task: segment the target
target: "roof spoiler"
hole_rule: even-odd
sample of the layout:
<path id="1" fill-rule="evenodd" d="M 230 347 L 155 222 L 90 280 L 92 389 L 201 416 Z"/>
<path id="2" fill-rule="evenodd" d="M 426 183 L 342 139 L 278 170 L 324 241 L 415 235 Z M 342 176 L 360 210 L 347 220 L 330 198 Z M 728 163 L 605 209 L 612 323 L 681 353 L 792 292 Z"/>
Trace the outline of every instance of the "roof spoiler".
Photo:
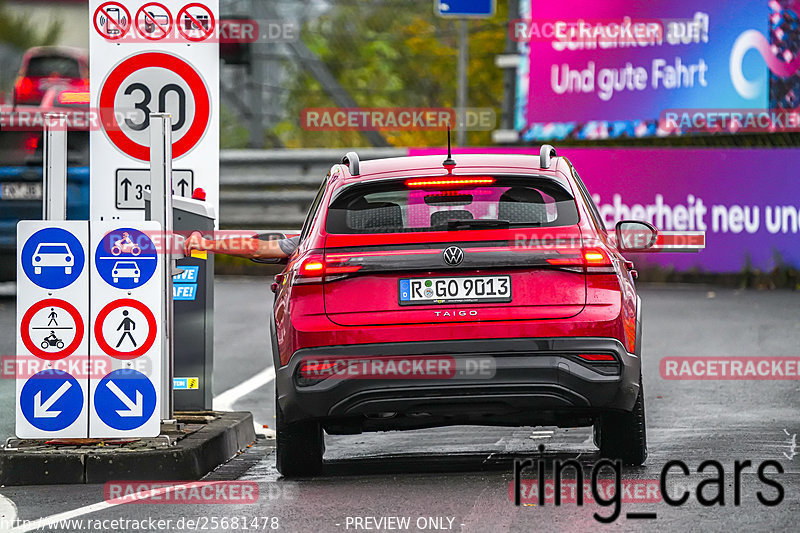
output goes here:
<path id="1" fill-rule="evenodd" d="M 541 146 L 540 153 L 540 168 L 545 169 L 549 168 L 550 164 L 550 159 L 557 156 L 555 148 L 552 145 L 546 144 Z"/>
<path id="2" fill-rule="evenodd" d="M 357 153 L 353 151 L 346 153 L 342 158 L 341 163 L 348 166 L 350 174 L 354 176 L 360 175 L 360 161 L 359 157 Z"/>

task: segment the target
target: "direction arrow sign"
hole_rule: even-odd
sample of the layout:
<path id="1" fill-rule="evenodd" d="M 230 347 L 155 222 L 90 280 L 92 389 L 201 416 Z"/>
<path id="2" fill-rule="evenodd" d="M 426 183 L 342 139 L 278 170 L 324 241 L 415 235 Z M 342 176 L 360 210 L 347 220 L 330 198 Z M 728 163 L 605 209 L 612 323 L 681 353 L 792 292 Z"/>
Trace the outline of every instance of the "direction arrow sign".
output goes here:
<path id="1" fill-rule="evenodd" d="M 145 169 L 117 169 L 116 174 L 116 205 L 118 209 L 144 209 L 145 205 L 144 198 L 144 192 L 150 190 L 150 171 Z M 192 170 L 175 169 L 173 173 L 173 194 L 189 198 L 194 190 L 194 174 Z"/>
<path id="2" fill-rule="evenodd" d="M 84 407 L 84 398 L 82 390 L 76 379 L 71 375 L 62 371 L 53 369 L 39 372 L 29 379 L 22 389 L 20 396 L 20 406 L 22 413 L 27 421 L 36 428 L 43 431 L 59 431 L 64 430 L 76 422 Z"/>
<path id="3" fill-rule="evenodd" d="M 434 0 L 436 8 L 437 15 L 444 17 L 459 17 L 482 18 L 488 18 L 493 16 L 495 12 L 495 0 Z"/>
<path id="4" fill-rule="evenodd" d="M 157 401 L 155 388 L 149 378 L 138 371 L 126 369 L 120 369 L 112 372 L 100 381 L 94 395 L 94 402 L 95 410 L 103 423 L 116 430 L 126 431 L 137 429 L 149 421 L 156 411 Z"/>

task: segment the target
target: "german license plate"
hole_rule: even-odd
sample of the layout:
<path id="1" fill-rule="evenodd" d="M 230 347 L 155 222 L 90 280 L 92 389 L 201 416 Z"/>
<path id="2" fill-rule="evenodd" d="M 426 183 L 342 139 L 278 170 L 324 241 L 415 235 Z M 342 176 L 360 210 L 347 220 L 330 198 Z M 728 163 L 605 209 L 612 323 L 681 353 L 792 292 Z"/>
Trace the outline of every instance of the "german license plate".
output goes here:
<path id="1" fill-rule="evenodd" d="M 398 283 L 399 293 L 399 305 L 408 305 L 482 302 L 510 302 L 512 294 L 511 279 L 508 275 L 502 276 L 456 277 L 410 278 L 400 279 Z"/>
<path id="2" fill-rule="evenodd" d="M 0 199 L 5 200 L 36 200 L 42 198 L 42 184 L 37 182 L 11 182 L 7 183 L 0 183 Z"/>

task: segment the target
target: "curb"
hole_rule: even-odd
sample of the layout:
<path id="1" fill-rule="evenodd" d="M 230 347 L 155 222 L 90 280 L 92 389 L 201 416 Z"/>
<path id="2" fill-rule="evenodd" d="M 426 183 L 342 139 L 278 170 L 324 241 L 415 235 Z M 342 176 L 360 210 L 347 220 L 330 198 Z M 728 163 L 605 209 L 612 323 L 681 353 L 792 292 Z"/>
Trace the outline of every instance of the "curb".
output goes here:
<path id="1" fill-rule="evenodd" d="M 98 453 L 92 450 L 42 451 L 33 452 L 0 450 L 0 485 L 11 486 L 29 485 L 92 484 L 123 480 L 181 481 L 198 480 L 232 458 L 255 441 L 254 425 L 251 413 L 247 412 L 216 413 L 219 417 L 167 448 L 141 451 L 124 450 L 114 453 Z"/>

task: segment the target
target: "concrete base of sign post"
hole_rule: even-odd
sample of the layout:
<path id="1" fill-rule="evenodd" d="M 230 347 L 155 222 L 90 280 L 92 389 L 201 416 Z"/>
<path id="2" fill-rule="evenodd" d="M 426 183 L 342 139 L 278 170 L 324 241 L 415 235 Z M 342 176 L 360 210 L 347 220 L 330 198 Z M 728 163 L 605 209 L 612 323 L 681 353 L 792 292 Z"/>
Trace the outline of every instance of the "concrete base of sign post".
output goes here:
<path id="1" fill-rule="evenodd" d="M 102 445 L 95 442 L 91 444 L 69 441 L 25 440 L 12 447 L 0 450 L 0 486 L 68 484 L 89 484 L 131 480 L 172 481 L 197 480 L 232 458 L 256 440 L 251 412 L 204 412 L 199 413 L 175 413 L 179 426 L 165 429 L 166 435 L 170 437 L 171 445 L 164 436 L 154 439 L 128 439 L 124 441 L 111 439 Z"/>

